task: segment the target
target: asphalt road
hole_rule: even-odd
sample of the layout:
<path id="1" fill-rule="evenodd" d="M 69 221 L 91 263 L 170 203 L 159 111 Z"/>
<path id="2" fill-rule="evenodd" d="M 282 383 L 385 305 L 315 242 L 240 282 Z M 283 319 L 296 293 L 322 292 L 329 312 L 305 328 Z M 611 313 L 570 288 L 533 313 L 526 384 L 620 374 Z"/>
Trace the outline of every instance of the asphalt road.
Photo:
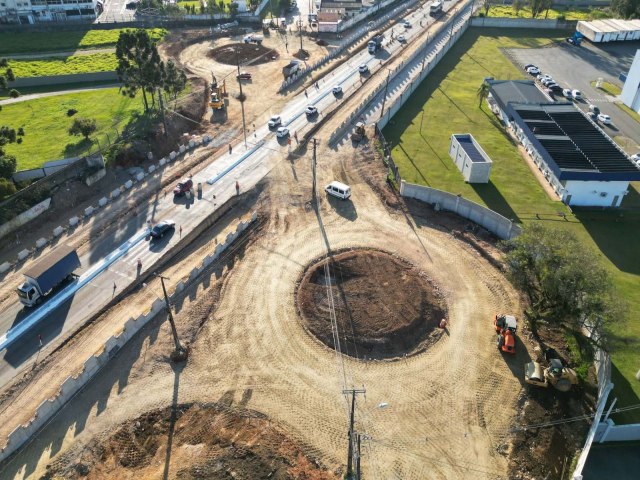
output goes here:
<path id="1" fill-rule="evenodd" d="M 203 195 L 188 202 L 185 198 L 174 199 L 172 194 L 138 206 L 139 215 L 120 228 L 115 235 L 96 240 L 89 254 L 81 258 L 82 268 L 77 272 L 81 275 L 103 262 L 104 258 L 145 230 L 147 218 L 156 224 L 159 220 L 173 219 L 185 234 L 198 225 L 220 205 L 236 193 L 236 181 L 242 190 L 249 189 L 262 179 L 275 164 L 283 159 L 295 143 L 294 132 L 300 139 L 304 131 L 320 120 L 324 111 L 347 98 L 362 85 L 358 65 L 367 64 L 371 75 L 383 67 L 380 60 L 397 54 L 402 48 L 398 40 L 390 42 L 392 29 L 396 37 L 401 32 L 409 42 L 435 21 L 428 16 L 428 5 L 406 17 L 413 25 L 407 29 L 396 24 L 385 32 L 384 48 L 374 56 L 364 49 L 339 67 L 316 87 L 293 97 L 281 113 L 283 125 L 291 130 L 291 147 L 287 138 L 278 138 L 266 125 L 260 126 L 248 137 L 246 147 L 243 142 L 234 145 L 231 152 L 220 157 L 193 177 L 194 185 L 202 183 Z M 150 269 L 161 258 L 165 251 L 179 240 L 180 235 L 178 230 L 155 244 L 143 240 L 126 249 L 126 253 L 94 278 L 71 298 L 50 313 L 2 352 L 0 360 L 0 384 L 4 385 L 22 369 L 36 361 L 39 352 L 41 339 L 44 346 L 85 322 L 111 300 L 116 284 L 116 292 L 135 281 L 138 275 Z M 0 314 L 0 336 L 22 322 L 29 322 L 29 312 L 23 311 L 18 301 Z M 307 105 L 315 105 L 319 111 L 319 116 L 308 118 L 304 112 Z M 343 94 L 335 95 L 332 90 L 335 85 L 342 86 Z M 137 259 L 142 261 L 142 272 L 137 272 Z M 46 302 L 38 308 L 48 308 Z M 47 302 L 56 301 L 55 296 Z"/>
<path id="2" fill-rule="evenodd" d="M 104 9 L 100 16 L 95 21 L 95 23 L 118 22 L 123 22 L 130 21 L 134 18 L 135 10 L 126 9 L 126 5 L 130 0 L 104 0 Z"/>
<path id="3" fill-rule="evenodd" d="M 585 42 L 582 47 L 574 47 L 567 43 L 556 47 L 533 49 L 510 49 L 511 53 L 521 65 L 532 63 L 538 66 L 543 73 L 549 73 L 562 87 L 581 90 L 585 100 L 575 102 L 578 107 L 586 111 L 590 103 L 597 105 L 603 113 L 610 115 L 613 125 L 600 125 L 607 134 L 612 137 L 621 135 L 630 139 L 634 142 L 636 146 L 629 146 L 629 153 L 636 153 L 636 148 L 640 148 L 640 124 L 613 103 L 614 98 L 606 95 L 601 91 L 591 86 L 591 82 L 601 78 L 605 81 L 621 86 L 618 76 L 621 72 L 627 72 L 637 48 L 640 48 L 640 42 L 628 42 L 624 44 L 601 46 L 595 47 Z"/>

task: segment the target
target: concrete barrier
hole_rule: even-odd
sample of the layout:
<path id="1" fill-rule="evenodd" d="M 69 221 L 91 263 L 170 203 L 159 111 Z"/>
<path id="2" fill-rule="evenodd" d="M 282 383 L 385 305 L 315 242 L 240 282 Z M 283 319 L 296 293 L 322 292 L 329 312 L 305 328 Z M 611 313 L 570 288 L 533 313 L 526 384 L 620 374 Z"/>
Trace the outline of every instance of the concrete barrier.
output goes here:
<path id="1" fill-rule="evenodd" d="M 132 187 L 133 183 L 133 181 L 132 180 L 128 180 L 124 185 L 125 189 L 130 189 Z"/>
<path id="2" fill-rule="evenodd" d="M 99 199 L 98 204 L 100 207 L 104 207 L 108 202 L 108 199 L 105 197 L 101 197 L 103 198 Z M 118 191 L 119 192 L 120 192 L 119 188 Z"/>
<path id="3" fill-rule="evenodd" d="M 156 169 L 156 166 L 155 165 L 151 165 L 150 167 L 149 165 L 148 171 L 149 173 L 153 173 Z"/>
<path id="4" fill-rule="evenodd" d="M 177 154 L 175 151 L 171 151 L 169 155 L 169 158 L 172 162 L 176 158 Z"/>
<path id="5" fill-rule="evenodd" d="M 89 216 L 94 212 L 94 209 L 91 205 L 84 210 L 84 216 L 88 217 Z"/>
<path id="6" fill-rule="evenodd" d="M 79 222 L 79 218 L 76 216 L 69 218 L 69 224 L 71 227 L 75 227 L 78 223 Z"/>
<path id="7" fill-rule="evenodd" d="M 190 140 L 189 143 L 189 149 L 193 149 L 195 146 L 196 145 L 194 140 Z"/>
<path id="8" fill-rule="evenodd" d="M 137 181 L 141 181 L 143 180 L 145 175 L 143 174 L 145 173 L 141 172 L 137 174 L 135 178 L 136 178 Z"/>
<path id="9" fill-rule="evenodd" d="M 63 227 L 62 226 L 58 226 L 53 230 L 53 234 L 55 237 L 59 237 L 64 231 Z"/>
<path id="10" fill-rule="evenodd" d="M 19 261 L 23 260 L 29 256 L 30 255 L 30 251 L 26 249 L 24 249 L 18 253 L 18 259 Z"/>
<path id="11" fill-rule="evenodd" d="M 184 145 L 180 145 L 179 147 L 179 151 L 180 153 L 184 153 L 186 151 L 186 147 Z"/>
<path id="12" fill-rule="evenodd" d="M 4 273 L 10 269 L 11 268 L 11 264 L 9 262 L 5 262 L 1 264 L 0 265 L 0 273 Z"/>
<path id="13" fill-rule="evenodd" d="M 36 248 L 40 249 L 41 248 L 45 246 L 48 242 L 48 241 L 46 238 L 42 237 L 36 241 Z"/>
<path id="14" fill-rule="evenodd" d="M 160 166 L 164 166 L 167 162 L 166 158 L 163 158 L 159 160 L 159 164 Z"/>

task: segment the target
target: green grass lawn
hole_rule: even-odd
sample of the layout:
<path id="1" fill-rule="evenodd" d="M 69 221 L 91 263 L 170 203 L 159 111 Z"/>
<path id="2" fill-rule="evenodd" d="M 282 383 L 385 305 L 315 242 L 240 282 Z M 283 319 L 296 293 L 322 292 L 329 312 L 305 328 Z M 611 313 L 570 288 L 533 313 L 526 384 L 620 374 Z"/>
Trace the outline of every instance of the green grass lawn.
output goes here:
<path id="1" fill-rule="evenodd" d="M 79 49 L 90 49 L 111 47 L 115 46 L 121 31 L 127 29 L 113 29 L 109 30 L 86 30 L 51 32 L 34 32 L 24 31 L 0 33 L 0 55 L 34 53 L 34 54 L 61 51 L 59 52 L 72 51 Z M 160 40 L 169 32 L 162 28 L 147 29 L 151 37 Z"/>
<path id="2" fill-rule="evenodd" d="M 479 109 L 476 93 L 484 78 L 490 76 L 499 79 L 527 78 L 502 53 L 499 48 L 534 48 L 556 41 L 564 41 L 567 32 L 557 30 L 532 32 L 519 29 L 502 29 L 470 28 L 414 93 L 412 97 L 384 130 L 385 137 L 392 145 L 392 155 L 406 181 L 448 191 L 484 205 L 524 224 L 540 220 L 551 226 L 568 229 L 601 258 L 611 273 L 617 290 L 629 305 L 628 322 L 621 328 L 610 331 L 616 388 L 620 406 L 640 403 L 640 383 L 634 377 L 640 366 L 638 351 L 640 344 L 640 322 L 634 313 L 640 311 L 640 248 L 636 247 L 640 230 L 640 184 L 633 184 L 623 204 L 624 209 L 613 213 L 590 210 L 573 213 L 562 203 L 549 198 L 519 153 L 517 148 L 486 105 Z M 494 161 L 489 184 L 467 185 L 447 153 L 452 133 L 471 133 Z M 618 416 L 613 419 L 618 422 L 640 421 L 640 411 Z M 567 214 L 567 222 L 558 217 L 558 212 Z"/>
<path id="3" fill-rule="evenodd" d="M 135 112 L 143 111 L 142 99 L 138 98 L 130 99 L 119 94 L 117 88 L 70 94 L 32 100 L 3 106 L 0 116 L 0 124 L 16 128 L 22 127 L 26 130 L 22 144 L 8 144 L 4 147 L 8 154 L 15 155 L 18 162 L 18 170 L 40 167 L 44 162 L 73 156 L 86 150 L 89 145 L 81 137 L 69 136 L 67 131 L 72 122 L 72 118 L 67 116 L 67 111 L 72 108 L 79 112 L 75 115 L 97 119 L 98 132 L 91 138 L 98 140 L 104 146 L 108 136 L 113 141 L 116 127 L 120 133 Z"/>
<path id="4" fill-rule="evenodd" d="M 542 19 L 555 19 L 560 16 L 564 16 L 565 20 L 588 20 L 608 18 L 613 18 L 611 12 L 595 8 L 572 8 L 562 9 L 561 7 L 558 9 L 549 9 L 548 12 L 544 11 L 535 18 Z M 516 13 L 511 5 L 496 5 L 490 7 L 488 17 L 521 18 L 531 18 L 531 9 L 525 6 Z M 484 13 L 484 8 L 478 11 Z"/>
<path id="5" fill-rule="evenodd" d="M 617 96 L 621 94 L 622 89 L 616 85 L 613 84 L 608 82 L 603 81 L 600 87 L 598 88 L 608 95 L 613 96 Z M 590 82 L 592 87 L 596 88 L 597 81 L 593 81 L 591 82 Z"/>
<path id="6" fill-rule="evenodd" d="M 112 71 L 116 69 L 117 65 L 117 60 L 114 53 L 94 53 L 85 55 L 76 55 L 65 57 L 54 57 L 44 58 L 37 60 L 12 60 L 9 64 L 17 78 L 22 78 L 53 75 L 74 74 L 95 72 Z"/>
<path id="7" fill-rule="evenodd" d="M 635 120 L 639 123 L 640 123 L 640 114 L 627 106 L 620 102 L 614 102 L 618 107 L 624 111 Z"/>
<path id="8" fill-rule="evenodd" d="M 109 80 L 107 81 L 88 82 L 68 83 L 61 85 L 50 85 L 35 87 L 24 87 L 19 89 L 21 96 L 32 94 L 62 91 L 95 87 L 106 85 L 112 85 L 118 82 L 117 81 Z M 9 98 L 9 89 L 5 90 L 0 90 L 0 100 L 3 99 Z"/>

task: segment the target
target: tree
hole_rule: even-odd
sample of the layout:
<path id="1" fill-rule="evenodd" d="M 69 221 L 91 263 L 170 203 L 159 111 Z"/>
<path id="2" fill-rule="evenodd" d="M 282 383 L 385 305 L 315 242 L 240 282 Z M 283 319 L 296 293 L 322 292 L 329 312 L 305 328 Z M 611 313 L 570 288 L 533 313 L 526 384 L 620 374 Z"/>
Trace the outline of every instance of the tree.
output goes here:
<path id="1" fill-rule="evenodd" d="M 156 47 L 146 30 L 140 29 L 136 31 L 128 30 L 121 32 L 116 47 L 116 56 L 118 60 L 117 72 L 119 79 L 123 84 L 121 88 L 121 94 L 134 98 L 138 91 L 142 91 L 145 111 L 149 112 L 149 105 L 147 97 L 147 92 L 151 95 L 153 100 L 155 91 L 162 86 L 163 66 Z"/>
<path id="2" fill-rule="evenodd" d="M 183 71 L 178 69 L 170 59 L 163 68 L 163 90 L 168 94 L 170 98 L 175 100 L 180 93 L 186 88 L 187 78 Z"/>
<path id="3" fill-rule="evenodd" d="M 0 60 L 0 90 L 8 89 L 8 82 L 16 80 L 15 74 L 11 68 L 10 68 L 8 60 L 5 57 Z"/>
<path id="4" fill-rule="evenodd" d="M 0 178 L 0 201 L 16 193 L 16 188 L 12 181 L 5 178 Z"/>
<path id="5" fill-rule="evenodd" d="M 222 13 L 224 13 L 225 9 L 225 1 L 223 0 L 219 0 L 218 3 L 219 8 Z M 213 2 L 216 0 L 210 0 Z"/>
<path id="6" fill-rule="evenodd" d="M 523 1 L 521 0 L 513 0 L 512 4 L 512 8 L 516 17 L 518 17 L 519 11 L 522 9 L 523 5 Z"/>
<path id="7" fill-rule="evenodd" d="M 6 155 L 2 149 L 0 149 L 0 178 L 11 179 L 13 174 L 16 170 L 17 166 L 17 162 L 15 157 L 10 155 Z"/>
<path id="8" fill-rule="evenodd" d="M 635 16 L 636 18 L 640 18 L 640 0 L 612 0 L 611 5 L 611 10 L 616 13 L 618 17 L 627 18 L 631 18 Z"/>
<path id="9" fill-rule="evenodd" d="M 528 297 L 530 305 L 530 316 L 533 330 L 538 319 L 544 319 L 550 322 L 576 330 L 586 327 L 599 330 L 606 324 L 619 321 L 623 315 L 622 302 L 616 297 L 611 278 L 592 250 L 585 248 L 572 233 L 564 230 L 547 228 L 539 224 L 530 224 L 520 236 L 505 243 L 507 251 L 506 258 L 510 278 Z"/>
<path id="10" fill-rule="evenodd" d="M 232 15 L 236 15 L 238 12 L 238 4 L 235 2 L 233 2 L 229 4 L 229 10 L 231 14 Z"/>
<path id="11" fill-rule="evenodd" d="M 11 89 L 9 92 L 9 96 L 12 98 L 16 98 L 20 97 L 20 93 L 19 91 L 15 89 Z"/>
<path id="12" fill-rule="evenodd" d="M 489 11 L 493 0 L 483 0 L 482 6 L 484 10 L 484 13 L 485 17 L 488 16 Z"/>
<path id="13" fill-rule="evenodd" d="M 96 131 L 97 127 L 95 119 L 84 118 L 80 117 L 76 117 L 68 131 L 69 135 L 82 135 L 87 140 L 89 140 L 90 135 Z"/>
<path id="14" fill-rule="evenodd" d="M 482 104 L 484 100 L 488 97 L 490 89 L 490 86 L 486 81 L 481 84 L 477 91 L 477 95 L 479 102 L 479 108 L 482 108 Z"/>

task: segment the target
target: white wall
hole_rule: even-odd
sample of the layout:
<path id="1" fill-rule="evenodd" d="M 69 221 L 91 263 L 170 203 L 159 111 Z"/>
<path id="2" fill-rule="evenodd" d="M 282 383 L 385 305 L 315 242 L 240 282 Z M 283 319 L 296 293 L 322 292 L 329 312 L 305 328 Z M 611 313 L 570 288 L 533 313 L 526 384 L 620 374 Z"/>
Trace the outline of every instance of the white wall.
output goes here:
<path id="1" fill-rule="evenodd" d="M 623 88 L 621 93 L 620 98 L 624 104 L 635 111 L 640 112 L 640 50 L 637 50 L 631 67 L 629 71 Z"/>
<path id="2" fill-rule="evenodd" d="M 572 195 L 568 204 L 574 206 L 587 206 L 618 207 L 622 201 L 629 185 L 629 181 L 586 181 L 568 180 L 565 184 L 565 189 L 562 200 L 566 203 L 568 195 Z M 613 203 L 615 198 L 615 204 Z"/>

